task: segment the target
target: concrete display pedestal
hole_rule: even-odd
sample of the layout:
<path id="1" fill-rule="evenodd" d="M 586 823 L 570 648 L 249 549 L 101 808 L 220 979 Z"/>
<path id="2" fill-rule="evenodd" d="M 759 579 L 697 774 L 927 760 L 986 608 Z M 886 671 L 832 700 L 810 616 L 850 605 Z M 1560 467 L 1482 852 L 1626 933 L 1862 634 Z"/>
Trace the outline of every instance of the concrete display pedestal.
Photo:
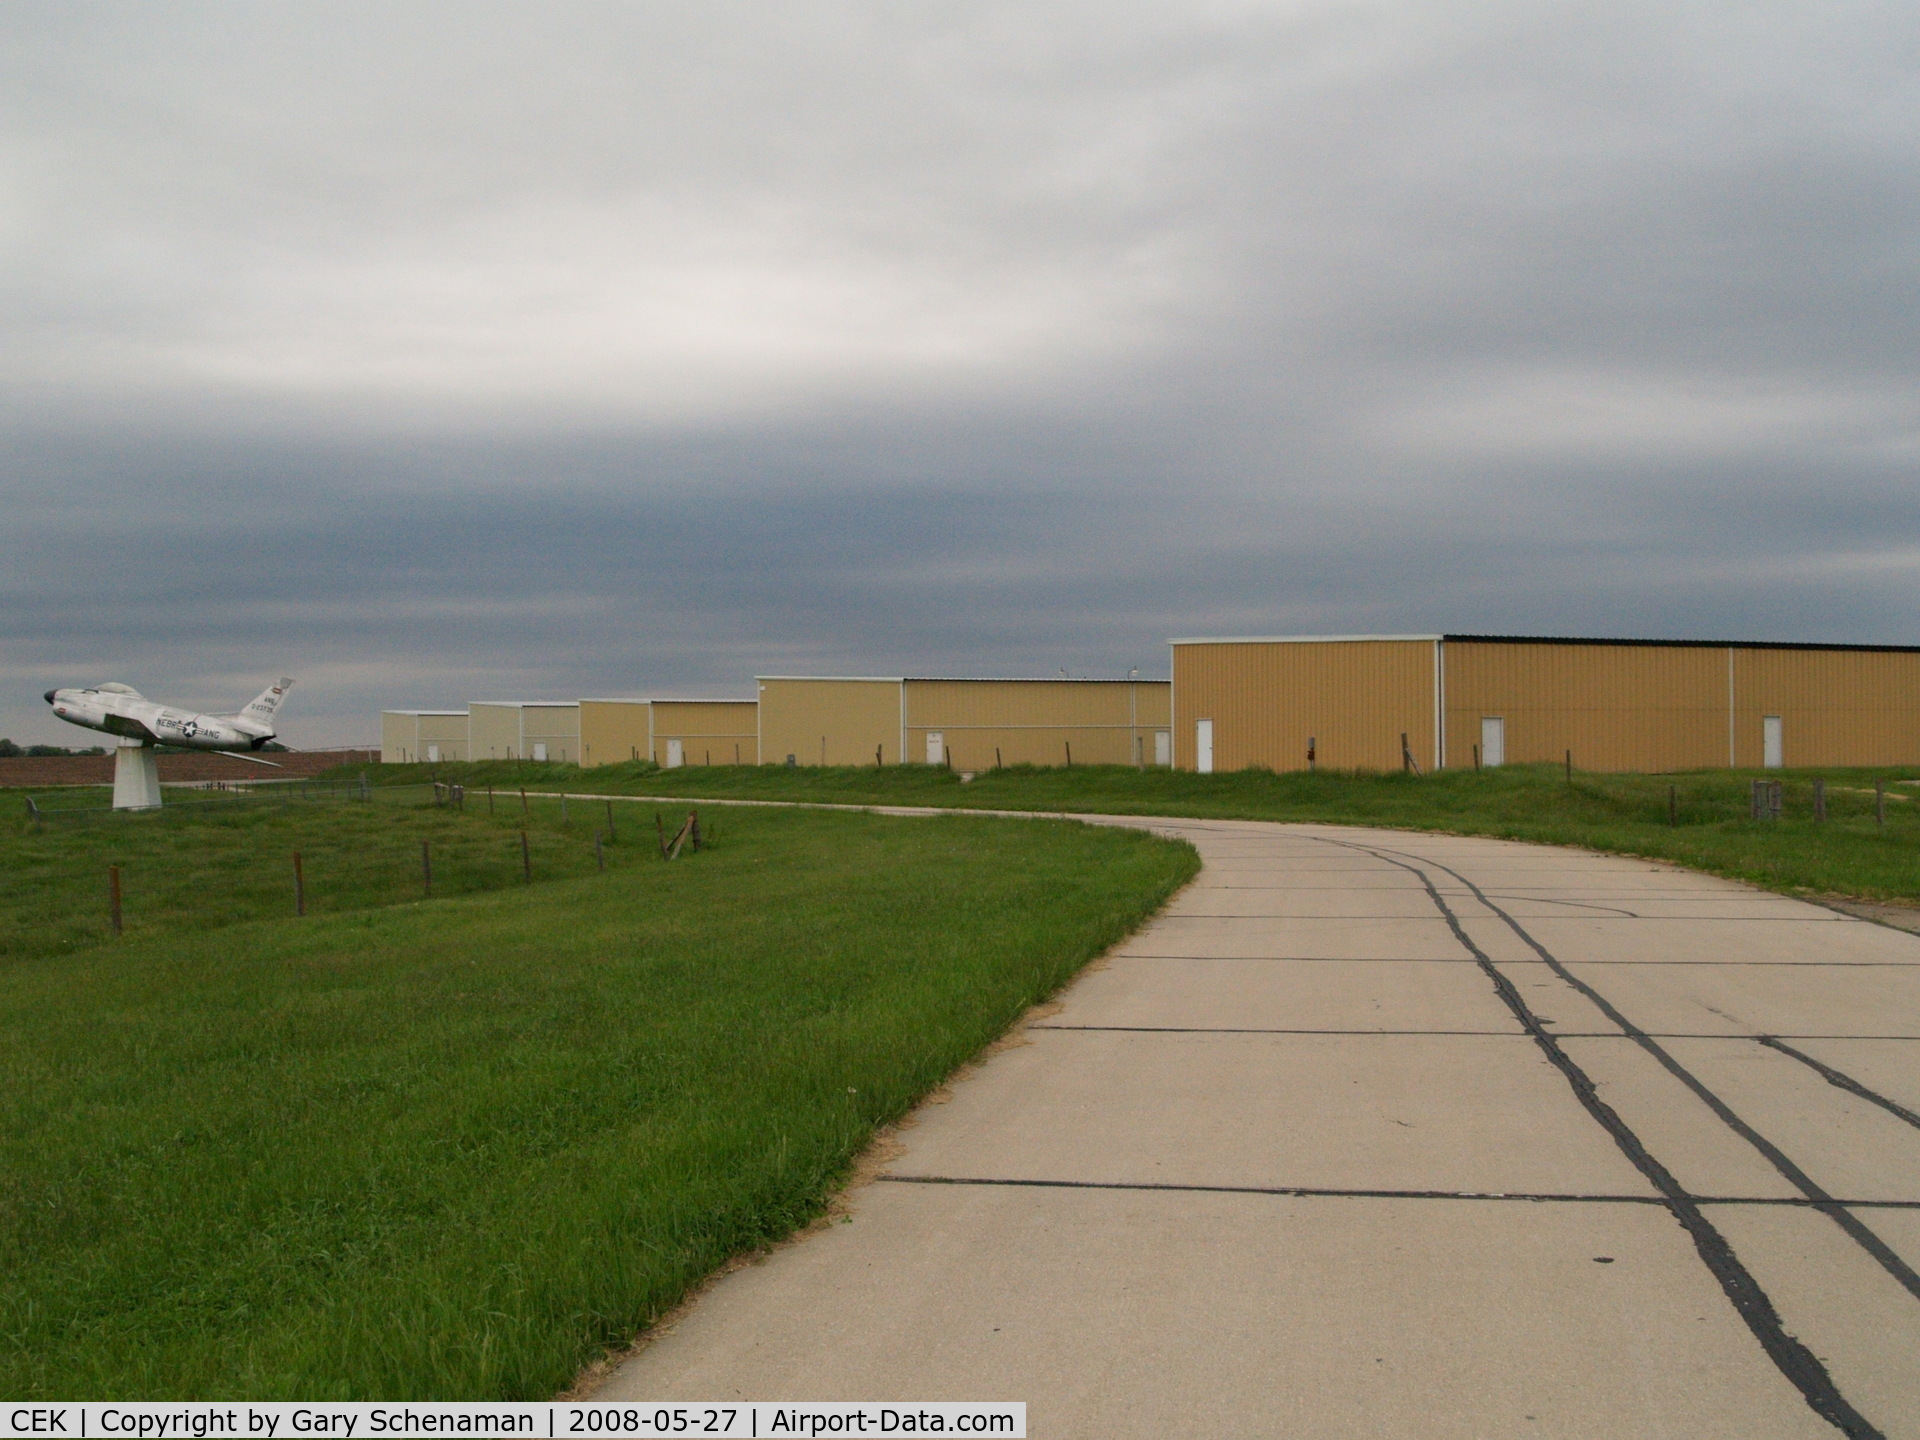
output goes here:
<path id="1" fill-rule="evenodd" d="M 113 809 L 144 809 L 161 807 L 162 801 L 155 750 L 151 745 L 123 738 L 116 752 L 113 803 Z"/>

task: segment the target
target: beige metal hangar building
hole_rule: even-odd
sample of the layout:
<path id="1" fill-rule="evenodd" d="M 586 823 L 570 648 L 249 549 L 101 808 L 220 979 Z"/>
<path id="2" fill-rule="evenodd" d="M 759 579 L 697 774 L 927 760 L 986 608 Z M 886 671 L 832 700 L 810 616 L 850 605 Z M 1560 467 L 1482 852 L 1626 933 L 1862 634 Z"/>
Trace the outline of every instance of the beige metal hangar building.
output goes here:
<path id="1" fill-rule="evenodd" d="M 1402 736 L 1420 768 L 1562 761 L 1570 750 L 1576 769 L 1645 772 L 1716 767 L 1805 767 L 1920 763 L 1920 647 L 1447 635 L 1184 638 L 1172 642 L 1175 764 L 1188 770 L 1306 769 L 1310 743 L 1320 765 L 1336 768 L 1400 769 Z"/>
<path id="2" fill-rule="evenodd" d="M 1168 681 L 1144 680 L 922 678 L 912 677 L 766 677 L 759 677 L 759 753 L 763 763 L 854 765 L 950 762 L 955 769 L 979 771 L 1001 764 L 1171 764 L 1171 711 Z"/>
<path id="3" fill-rule="evenodd" d="M 580 702 L 581 764 L 598 765 L 650 758 L 667 769 L 686 764 L 750 764 L 758 762 L 758 705 L 751 700 L 618 699 L 585 699 Z"/>
<path id="4" fill-rule="evenodd" d="M 469 717 L 466 711 L 393 710 L 381 712 L 382 763 L 402 763 L 460 761 L 468 759 Z"/>
<path id="5" fill-rule="evenodd" d="M 469 749 L 471 760 L 516 759 L 576 763 L 580 756 L 580 706 L 578 701 L 494 701 L 469 704 Z"/>

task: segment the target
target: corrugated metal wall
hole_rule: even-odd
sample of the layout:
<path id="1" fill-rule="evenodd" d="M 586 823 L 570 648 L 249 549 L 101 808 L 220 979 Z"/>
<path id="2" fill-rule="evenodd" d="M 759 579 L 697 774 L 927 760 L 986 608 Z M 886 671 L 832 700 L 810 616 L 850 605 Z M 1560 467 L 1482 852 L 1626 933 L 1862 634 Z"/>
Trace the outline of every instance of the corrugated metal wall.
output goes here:
<path id="1" fill-rule="evenodd" d="M 937 733 L 956 770 L 984 770 L 1000 764 L 1064 765 L 1070 753 L 1077 764 L 1153 764 L 1156 732 L 1170 729 L 1170 685 L 1157 681 L 910 679 L 904 683 L 908 762 L 925 763 L 934 760 L 928 749 L 928 736 Z"/>
<path id="2" fill-rule="evenodd" d="M 884 679 L 762 678 L 759 682 L 759 729 L 761 763 L 782 764 L 790 754 L 799 765 L 872 765 L 878 748 L 885 764 L 899 764 L 901 739 L 901 681 Z"/>
<path id="3" fill-rule="evenodd" d="M 525 753 L 522 759 L 536 756 L 535 745 L 545 745 L 545 760 L 556 763 L 577 762 L 580 755 L 580 711 L 578 703 L 541 703 L 523 705 L 522 737 Z"/>
<path id="4" fill-rule="evenodd" d="M 402 712 L 383 711 L 381 717 L 381 763 L 401 764 L 410 762 L 419 748 L 417 717 Z"/>
<path id="5" fill-rule="evenodd" d="M 1920 763 L 1920 654 L 1904 652 L 1734 649 L 1733 660 L 1735 762 L 1742 767 L 1761 765 L 1763 716 L 1781 717 L 1784 764 L 1788 767 L 1906 764 Z M 1722 686 L 1727 651 L 1722 650 Z M 1720 762 L 1725 763 L 1725 733 Z"/>
<path id="6" fill-rule="evenodd" d="M 1484 643 L 1456 639 L 1444 643 L 1448 765 L 1471 768 L 1485 716 L 1503 719 L 1506 763 L 1561 763 L 1570 749 L 1576 769 L 1652 772 L 1727 764 L 1727 649 L 1723 647 Z"/>
<path id="7" fill-rule="evenodd" d="M 472 702 L 469 707 L 469 732 L 470 758 L 481 761 L 520 758 L 521 736 L 519 705 L 484 702 Z"/>
<path id="8" fill-rule="evenodd" d="M 468 758 L 469 736 L 469 722 L 466 713 L 437 715 L 418 715 L 417 758 L 430 759 L 430 747 L 438 746 L 439 761 L 463 761 Z"/>
<path id="9" fill-rule="evenodd" d="M 758 707 L 755 701 L 698 701 L 662 700 L 653 702 L 653 757 L 657 763 L 666 764 L 669 740 L 680 739 L 685 764 L 758 764 Z"/>
<path id="10" fill-rule="evenodd" d="M 1414 757 L 1423 769 L 1431 766 L 1435 752 L 1435 682 L 1434 641 L 1417 639 L 1360 640 L 1313 642 L 1237 641 L 1177 643 L 1173 648 L 1174 763 L 1180 769 L 1196 769 L 1196 724 L 1204 718 L 1213 721 L 1214 770 L 1229 771 L 1258 765 L 1277 770 L 1305 769 L 1309 737 L 1317 741 L 1317 764 L 1333 769 L 1401 769 L 1400 735 L 1405 732 Z"/>
<path id="11" fill-rule="evenodd" d="M 649 754 L 650 738 L 649 720 L 650 702 L 639 699 L 596 699 L 580 701 L 580 745 L 583 765 L 592 766 L 644 759 Z"/>

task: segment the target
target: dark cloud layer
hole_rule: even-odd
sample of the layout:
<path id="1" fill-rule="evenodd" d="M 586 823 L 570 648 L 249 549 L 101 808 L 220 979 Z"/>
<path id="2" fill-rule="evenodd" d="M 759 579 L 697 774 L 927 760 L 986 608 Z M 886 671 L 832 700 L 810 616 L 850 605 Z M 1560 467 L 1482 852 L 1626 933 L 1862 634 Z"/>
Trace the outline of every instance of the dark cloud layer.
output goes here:
<path id="1" fill-rule="evenodd" d="M 49 683 L 114 677 L 203 704 L 238 703 L 283 666 L 303 679 L 289 732 L 297 744 L 370 737 L 379 707 L 523 694 L 745 691 L 756 670 L 1164 673 L 1169 634 L 1436 629 L 1920 641 L 1920 376 L 1916 376 L 1920 15 L 1908 7 L 1365 4 L 975 7 L 956 19 L 880 5 L 780 6 L 12 6 L 0 25 L 0 375 L 5 375 L 0 733 L 59 740 L 36 698 Z"/>

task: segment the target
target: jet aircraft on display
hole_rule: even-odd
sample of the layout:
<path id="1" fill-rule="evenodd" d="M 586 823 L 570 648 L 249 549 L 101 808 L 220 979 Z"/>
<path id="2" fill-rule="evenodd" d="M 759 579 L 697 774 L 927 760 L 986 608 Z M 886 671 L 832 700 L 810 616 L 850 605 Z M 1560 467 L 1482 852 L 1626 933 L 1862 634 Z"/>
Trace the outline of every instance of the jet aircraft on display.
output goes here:
<path id="1" fill-rule="evenodd" d="M 276 738 L 275 715 L 294 680 L 284 677 L 234 714 L 211 714 L 191 712 L 147 699 L 130 686 L 109 682 L 92 687 L 48 690 L 44 698 L 59 718 L 73 724 L 119 737 L 125 743 L 143 746 L 161 745 L 230 753 L 239 759 L 277 767 L 277 763 L 252 753 Z"/>

